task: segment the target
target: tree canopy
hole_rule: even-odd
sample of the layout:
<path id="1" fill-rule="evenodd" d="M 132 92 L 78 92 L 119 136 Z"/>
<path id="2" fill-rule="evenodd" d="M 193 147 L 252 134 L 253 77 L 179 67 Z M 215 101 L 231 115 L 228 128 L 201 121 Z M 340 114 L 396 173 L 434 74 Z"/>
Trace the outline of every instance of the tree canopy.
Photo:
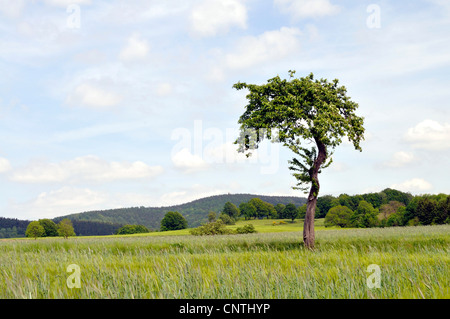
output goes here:
<path id="1" fill-rule="evenodd" d="M 74 231 L 73 225 L 70 219 L 66 218 L 64 218 L 57 224 L 58 232 L 59 235 L 62 236 L 67 239 L 70 236 L 74 236 L 76 235 Z"/>
<path id="2" fill-rule="evenodd" d="M 338 205 L 331 208 L 326 215 L 324 223 L 326 227 L 333 226 L 345 227 L 349 227 L 350 225 L 350 219 L 353 214 L 352 210 L 346 206 L 344 206 Z"/>
<path id="3" fill-rule="evenodd" d="M 32 237 L 36 239 L 38 238 L 36 237 L 41 237 L 45 234 L 45 230 L 43 226 L 38 222 L 40 221 L 31 221 L 28 226 L 25 233 L 27 237 Z"/>
<path id="4" fill-rule="evenodd" d="M 239 208 L 234 204 L 230 202 L 226 202 L 223 209 L 223 213 L 236 220 L 240 213 Z"/>
<path id="5" fill-rule="evenodd" d="M 171 211 L 167 212 L 163 219 L 161 221 L 161 231 L 176 230 L 184 229 L 187 228 L 187 222 L 185 218 L 178 212 L 174 212 Z"/>
<path id="6" fill-rule="evenodd" d="M 305 245 L 310 248 L 314 248 L 314 218 L 317 199 L 320 187 L 318 177 L 322 169 L 328 167 L 332 161 L 332 153 L 335 147 L 339 145 L 345 137 L 353 144 L 356 150 L 361 150 L 360 142 L 364 139 L 364 119 L 354 113 L 359 106 L 348 97 L 345 86 L 340 86 L 337 78 L 331 82 L 325 79 L 316 80 L 311 72 L 307 77 L 294 78 L 295 71 L 289 71 L 290 80 L 282 79 L 278 76 L 268 80 L 266 84 L 258 85 L 239 82 L 232 86 L 238 90 L 246 89 L 250 91 L 246 97 L 248 101 L 244 112 L 239 119 L 240 129 L 240 134 L 236 142 L 239 146 L 238 151 L 243 152 L 250 156 L 252 150 L 257 149 L 259 144 L 266 138 L 281 143 L 297 155 L 289 163 L 298 184 L 293 188 L 306 191 L 310 188 L 308 198 L 303 237 Z"/>
<path id="7" fill-rule="evenodd" d="M 44 229 L 44 234 L 41 236 L 46 237 L 53 237 L 58 236 L 58 230 L 57 226 L 55 222 L 49 219 L 39 219 L 38 221 Z"/>

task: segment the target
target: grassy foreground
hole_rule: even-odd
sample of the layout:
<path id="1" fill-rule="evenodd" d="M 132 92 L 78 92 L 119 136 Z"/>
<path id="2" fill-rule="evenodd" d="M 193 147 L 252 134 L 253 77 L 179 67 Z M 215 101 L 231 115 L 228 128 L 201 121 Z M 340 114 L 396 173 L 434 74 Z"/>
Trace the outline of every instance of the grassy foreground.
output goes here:
<path id="1" fill-rule="evenodd" d="M 0 241 L 0 298 L 238 298 L 450 298 L 449 286 L 450 244 L 450 225 L 373 229 L 345 229 L 323 230 L 319 224 L 316 233 L 316 251 L 309 251 L 301 245 L 301 227 L 295 224 L 274 226 L 270 225 L 257 225 L 258 234 L 197 237 L 188 235 L 156 236 L 93 237 L 63 239 L 51 238 Z M 367 287 L 367 278 L 373 274 L 366 269 L 371 263 L 380 266 L 381 288 L 371 288 Z M 71 263 L 79 266 L 80 288 L 69 288 L 67 282 L 75 274 L 66 270 Z M 298 227 L 298 231 L 262 232 L 268 227 L 275 229 L 283 227 Z"/>

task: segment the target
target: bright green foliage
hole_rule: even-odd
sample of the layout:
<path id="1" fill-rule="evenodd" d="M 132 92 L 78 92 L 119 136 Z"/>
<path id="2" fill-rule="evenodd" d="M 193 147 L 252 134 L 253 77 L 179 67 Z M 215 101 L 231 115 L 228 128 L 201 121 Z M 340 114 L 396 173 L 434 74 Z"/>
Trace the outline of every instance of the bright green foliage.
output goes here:
<path id="1" fill-rule="evenodd" d="M 340 205 L 331 208 L 326 215 L 324 223 L 326 227 L 334 226 L 338 226 L 343 228 L 346 227 L 350 227 L 350 219 L 353 213 L 353 211 L 346 206 L 342 206 Z"/>
<path id="2" fill-rule="evenodd" d="M 161 221 L 161 231 L 176 230 L 184 229 L 187 228 L 187 222 L 185 218 L 178 212 L 168 212 Z"/>
<path id="3" fill-rule="evenodd" d="M 65 237 L 63 238 L 67 238 L 70 236 L 74 236 L 76 235 L 74 231 L 74 229 L 72 223 L 70 219 L 65 218 L 59 222 L 57 226 L 58 228 L 58 233 L 59 235 Z"/>
<path id="4" fill-rule="evenodd" d="M 31 237 L 36 239 L 37 237 L 41 237 L 45 234 L 45 230 L 43 226 L 38 222 L 40 221 L 33 221 L 31 222 L 30 222 L 26 230 L 26 233 L 25 233 L 27 237 Z"/>
<path id="5" fill-rule="evenodd" d="M 227 214 L 230 217 L 234 219 L 237 219 L 240 213 L 240 212 L 237 206 L 234 204 L 230 202 L 226 202 L 223 209 L 223 213 Z"/>
<path id="6" fill-rule="evenodd" d="M 39 223 L 43 226 L 44 230 L 44 234 L 43 237 L 54 237 L 58 236 L 58 232 L 57 225 L 52 220 L 48 219 L 39 219 Z"/>
<path id="7" fill-rule="evenodd" d="M 148 228 L 143 225 L 125 225 L 118 229 L 116 234 L 120 235 L 129 234 L 142 233 L 146 233 L 150 232 Z"/>
<path id="8" fill-rule="evenodd" d="M 226 228 L 226 227 L 225 223 L 221 220 L 217 220 L 217 221 L 205 224 L 196 228 L 191 229 L 190 232 L 191 234 L 196 236 L 211 235 L 217 235 L 232 234 L 233 230 Z"/>
<path id="9" fill-rule="evenodd" d="M 257 232 L 253 224 L 247 224 L 241 227 L 237 227 L 236 229 L 236 233 L 239 234 L 255 233 Z"/>
<path id="10" fill-rule="evenodd" d="M 237 141 L 240 152 L 257 149 L 259 143 L 265 138 L 279 142 L 290 149 L 302 159 L 295 158 L 290 162 L 294 175 L 298 182 L 297 188 L 307 190 L 306 184 L 313 183 L 313 168 L 320 172 L 320 168 L 326 168 L 331 162 L 331 151 L 341 143 L 345 135 L 357 150 L 361 150 L 360 143 L 364 135 L 363 118 L 354 114 L 359 105 L 349 99 L 345 86 L 338 86 L 339 81 L 336 79 L 329 83 L 326 79 L 315 80 L 312 73 L 306 77 L 300 78 L 294 78 L 295 71 L 289 71 L 290 80 L 282 79 L 278 76 L 268 80 L 267 84 L 259 85 L 238 82 L 232 86 L 237 90 L 246 89 L 250 91 L 247 97 L 248 102 L 245 112 L 240 116 L 241 134 Z M 321 155 L 327 163 L 322 162 L 319 168 L 314 166 L 319 154 L 315 147 L 307 148 L 302 145 L 305 141 L 310 144 L 316 144 L 320 152 L 326 152 Z"/>
<path id="11" fill-rule="evenodd" d="M 214 235 L 221 235 L 242 234 L 255 233 L 257 232 L 253 224 L 247 224 L 241 227 L 237 227 L 235 230 L 227 228 L 225 223 L 220 219 L 219 220 L 205 224 L 196 228 L 190 229 L 190 234 L 195 236 Z"/>
<path id="12" fill-rule="evenodd" d="M 250 202 L 244 202 L 240 204 L 239 207 L 241 214 L 242 215 L 244 216 L 246 220 L 256 217 L 256 215 L 257 211 L 255 206 Z"/>
<path id="13" fill-rule="evenodd" d="M 273 205 L 264 201 L 259 198 L 254 198 L 249 201 L 249 204 L 253 205 L 256 209 L 256 213 L 255 217 L 261 218 L 265 217 L 269 218 L 270 217 L 275 217 L 276 215 L 276 211 Z"/>
<path id="14" fill-rule="evenodd" d="M 352 215 L 350 219 L 351 226 L 360 228 L 373 227 L 377 226 L 378 222 L 378 217 L 377 219 L 378 212 L 371 204 L 366 201 L 362 200 L 359 204 L 357 208 Z"/>

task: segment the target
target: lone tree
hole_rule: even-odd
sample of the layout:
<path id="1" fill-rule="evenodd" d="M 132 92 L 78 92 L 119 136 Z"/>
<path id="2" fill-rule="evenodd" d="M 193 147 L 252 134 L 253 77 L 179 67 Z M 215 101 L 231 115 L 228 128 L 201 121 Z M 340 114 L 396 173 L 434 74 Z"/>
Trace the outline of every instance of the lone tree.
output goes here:
<path id="1" fill-rule="evenodd" d="M 28 224 L 25 235 L 26 234 L 27 237 L 32 237 L 35 239 L 37 239 L 37 237 L 41 237 L 45 234 L 45 230 L 43 226 L 38 222 L 40 221 L 33 221 Z"/>
<path id="2" fill-rule="evenodd" d="M 237 90 L 248 89 L 246 109 L 237 123 L 241 124 L 239 137 L 235 143 L 239 145 L 238 152 L 248 152 L 247 156 L 251 156 L 251 150 L 257 149 L 259 144 L 266 138 L 281 143 L 295 153 L 299 158 L 294 157 L 289 163 L 298 184 L 293 189 L 300 189 L 307 193 L 309 187 L 309 194 L 307 200 L 307 209 L 304 222 L 303 240 L 306 247 L 313 249 L 315 240 L 314 227 L 314 220 L 316 205 L 320 187 L 318 177 L 322 169 L 328 167 L 332 161 L 331 155 L 334 148 L 340 144 L 344 135 L 354 144 L 355 149 L 361 151 L 360 143 L 364 138 L 363 118 L 354 114 L 359 105 L 349 99 L 345 86 L 338 86 L 339 81 L 336 79 L 331 82 L 325 79 L 316 80 L 312 73 L 302 78 L 294 78 L 295 71 L 289 71 L 290 80 L 282 79 L 278 76 L 268 80 L 267 84 L 259 85 L 238 82 L 232 86 Z"/>
<path id="3" fill-rule="evenodd" d="M 288 204 L 287 204 L 284 210 L 284 217 L 292 220 L 293 223 L 296 217 L 297 219 L 298 214 L 298 210 L 294 203 L 290 203 Z"/>
<path id="4" fill-rule="evenodd" d="M 175 212 L 169 211 L 171 212 L 166 213 L 162 220 L 161 221 L 161 225 L 160 230 L 163 231 L 175 230 L 179 230 L 187 228 L 188 224 L 186 219 L 179 212 Z"/>
<path id="5" fill-rule="evenodd" d="M 64 237 L 66 239 L 70 236 L 76 236 L 75 232 L 74 231 L 73 225 L 71 220 L 67 218 L 64 218 L 57 224 L 58 232 L 59 235 Z"/>

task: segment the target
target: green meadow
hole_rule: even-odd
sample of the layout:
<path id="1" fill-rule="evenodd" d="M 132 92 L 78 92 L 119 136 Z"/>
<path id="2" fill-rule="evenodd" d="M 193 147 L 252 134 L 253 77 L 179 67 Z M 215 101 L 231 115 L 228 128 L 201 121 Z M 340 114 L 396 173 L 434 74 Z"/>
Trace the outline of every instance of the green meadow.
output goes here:
<path id="1" fill-rule="evenodd" d="M 302 242 L 302 223 L 266 219 L 262 220 L 241 221 L 230 229 L 248 223 L 254 224 L 258 233 L 239 235 L 191 236 L 187 230 L 118 236 L 25 239 L 9 239 L 0 241 L 0 298 L 210 298 L 281 298 L 285 299 L 314 298 L 450 298 L 449 286 L 450 244 L 450 225 L 356 229 L 332 229 L 323 227 L 323 220 L 316 220 L 316 247 L 314 252 L 304 248 Z M 368 283 L 374 274 L 368 267 L 374 264 L 379 267 L 379 287 L 369 287 Z M 79 288 L 73 286 L 75 275 L 79 278 Z M 74 272 L 68 265 L 77 265 L 79 273 Z"/>

